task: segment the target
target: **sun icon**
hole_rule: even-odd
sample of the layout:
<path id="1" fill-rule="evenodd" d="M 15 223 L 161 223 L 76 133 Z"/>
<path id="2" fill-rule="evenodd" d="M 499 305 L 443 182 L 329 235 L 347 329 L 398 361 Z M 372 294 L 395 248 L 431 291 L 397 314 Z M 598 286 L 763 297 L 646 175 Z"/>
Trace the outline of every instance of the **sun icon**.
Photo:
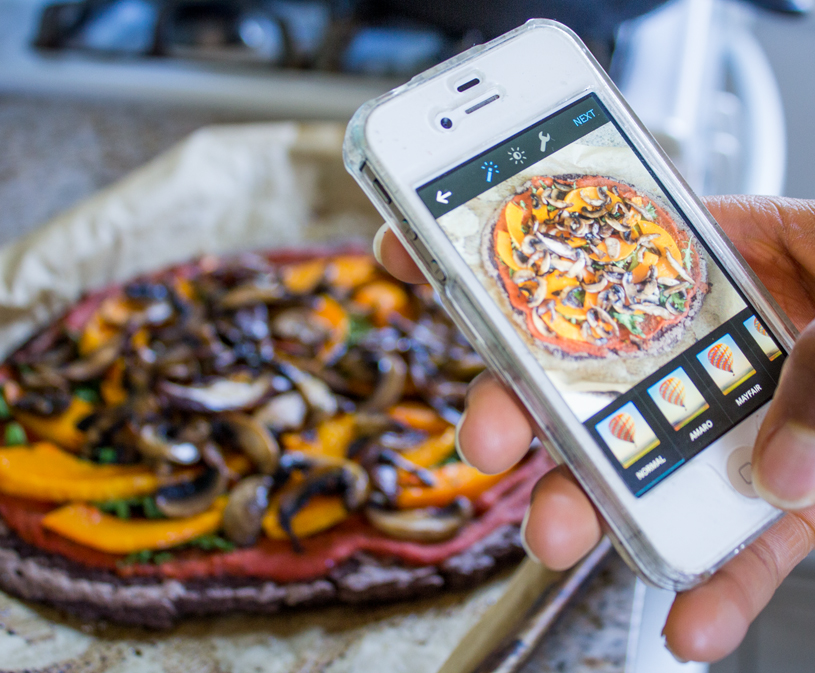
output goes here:
<path id="1" fill-rule="evenodd" d="M 525 152 L 519 148 L 515 147 L 511 147 L 508 153 L 510 158 L 516 165 L 525 163 L 526 157 Z"/>

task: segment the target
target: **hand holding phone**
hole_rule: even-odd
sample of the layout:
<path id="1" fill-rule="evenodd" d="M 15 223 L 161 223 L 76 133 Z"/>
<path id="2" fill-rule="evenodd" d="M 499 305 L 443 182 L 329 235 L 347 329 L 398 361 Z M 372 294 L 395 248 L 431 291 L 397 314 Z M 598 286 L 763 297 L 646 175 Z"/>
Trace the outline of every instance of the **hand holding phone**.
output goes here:
<path id="1" fill-rule="evenodd" d="M 601 515 L 617 548 L 640 575 L 657 585 L 682 590 L 702 582 L 782 516 L 781 512 L 756 497 L 751 474 L 751 449 L 796 332 L 635 118 L 580 42 L 566 29 L 552 22 L 534 21 L 508 35 L 450 61 L 357 112 L 346 139 L 346 165 L 377 204 L 461 328 L 526 411 L 511 427 L 531 427 L 557 459 L 566 464 Z M 482 419 L 468 414 L 461 436 Z M 561 486 L 579 494 L 576 486 L 562 480 Z"/>
<path id="2" fill-rule="evenodd" d="M 815 212 L 811 202 L 749 197 L 706 199 L 706 205 L 803 334 L 790 354 L 790 372 L 778 387 L 755 452 L 763 453 L 772 430 L 792 422 L 810 432 L 810 453 L 815 456 L 815 373 L 807 363 L 815 362 L 815 323 L 805 330 L 815 317 Z M 771 477 L 761 495 L 785 510 L 793 498 L 805 507 L 789 515 L 723 568 L 706 584 L 679 595 L 664 630 L 668 647 L 678 656 L 686 660 L 715 661 L 731 652 L 742 640 L 751 621 L 759 614 L 780 582 L 815 546 L 815 507 L 815 478 L 810 470 L 787 489 L 783 474 Z M 570 567 L 592 549 L 601 535 L 602 524 L 590 501 L 568 473 L 562 469 L 548 473 L 537 487 L 526 525 L 527 548 L 547 566 L 557 569 Z M 487 473 L 507 469 L 526 453 L 532 430 L 516 398 L 492 376 L 477 379 L 468 395 L 467 411 L 459 430 L 460 450 L 469 462 Z M 424 282 L 426 278 L 385 224 L 379 246 L 379 257 L 390 272 L 408 282 Z M 800 467 L 800 460 L 783 444 L 774 446 L 777 454 L 788 453 L 786 464 Z M 761 477 L 761 463 L 754 461 L 756 477 Z"/>

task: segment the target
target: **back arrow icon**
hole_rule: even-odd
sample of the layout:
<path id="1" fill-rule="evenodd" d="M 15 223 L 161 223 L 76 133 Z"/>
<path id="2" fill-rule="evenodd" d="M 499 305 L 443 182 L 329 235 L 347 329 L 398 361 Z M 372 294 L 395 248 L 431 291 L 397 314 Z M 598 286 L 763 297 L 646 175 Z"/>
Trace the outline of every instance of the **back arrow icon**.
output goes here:
<path id="1" fill-rule="evenodd" d="M 438 190 L 436 196 L 436 201 L 443 204 L 448 205 L 449 203 L 448 199 L 453 193 L 449 191 L 445 192 Z"/>

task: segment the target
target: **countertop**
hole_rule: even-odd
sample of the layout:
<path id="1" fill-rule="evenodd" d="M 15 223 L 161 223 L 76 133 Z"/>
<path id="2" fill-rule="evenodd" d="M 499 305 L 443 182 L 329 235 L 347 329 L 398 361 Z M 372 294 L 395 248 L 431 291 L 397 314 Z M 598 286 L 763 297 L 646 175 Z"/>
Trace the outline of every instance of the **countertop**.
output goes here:
<path id="1" fill-rule="evenodd" d="M 218 112 L 96 101 L 0 96 L 0 246 L 34 229 L 41 223 L 115 181 L 162 152 L 202 125 L 247 121 Z M 566 671 L 573 673 L 623 673 L 635 578 L 618 557 L 609 558 L 581 595 L 568 609 L 522 669 L 523 673 Z"/>

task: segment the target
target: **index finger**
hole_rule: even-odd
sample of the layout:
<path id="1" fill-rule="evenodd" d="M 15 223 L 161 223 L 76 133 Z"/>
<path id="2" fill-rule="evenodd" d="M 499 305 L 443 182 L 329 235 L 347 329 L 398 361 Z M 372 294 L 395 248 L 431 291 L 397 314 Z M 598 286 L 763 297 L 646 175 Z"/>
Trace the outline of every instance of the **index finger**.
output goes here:
<path id="1" fill-rule="evenodd" d="M 388 272 L 401 281 L 409 283 L 426 283 L 427 279 L 394 234 L 386 222 L 379 229 L 374 240 L 374 253 L 377 260 L 385 267 Z"/>

